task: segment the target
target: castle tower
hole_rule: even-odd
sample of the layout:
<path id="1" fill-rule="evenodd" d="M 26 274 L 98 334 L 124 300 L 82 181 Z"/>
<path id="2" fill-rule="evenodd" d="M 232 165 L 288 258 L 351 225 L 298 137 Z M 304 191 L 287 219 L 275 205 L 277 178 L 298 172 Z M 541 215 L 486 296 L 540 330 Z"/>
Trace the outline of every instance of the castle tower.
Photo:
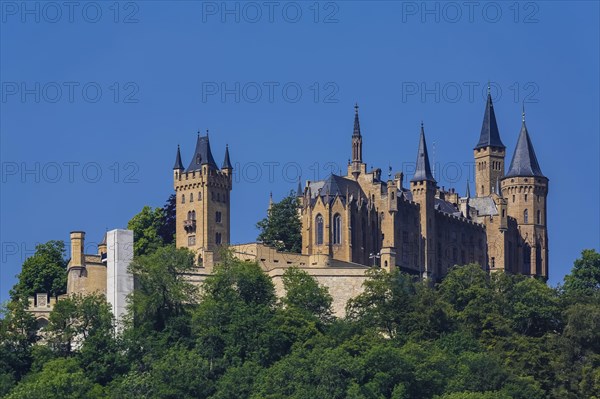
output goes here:
<path id="1" fill-rule="evenodd" d="M 507 201 L 507 211 L 510 216 L 516 219 L 521 239 L 517 246 L 517 262 L 521 266 L 514 271 L 539 277 L 548 278 L 548 248 L 547 225 L 547 208 L 548 178 L 544 176 L 540 168 L 525 122 L 525 115 L 523 111 L 522 126 L 509 170 L 502 181 L 501 187 L 502 193 Z"/>
<path id="2" fill-rule="evenodd" d="M 484 197 L 490 195 L 494 190 L 497 181 L 504 176 L 504 169 L 505 147 L 501 141 L 494 110 L 491 95 L 488 87 L 488 93 L 482 128 L 479 141 L 474 149 L 475 167 L 475 186 L 476 197 Z"/>
<path id="3" fill-rule="evenodd" d="M 348 176 L 352 175 L 356 180 L 360 174 L 366 174 L 366 165 L 362 161 L 362 137 L 360 129 L 359 117 L 358 112 L 358 104 L 355 104 L 355 110 L 354 125 L 352 137 L 352 153 L 351 164 L 349 165 Z"/>
<path id="4" fill-rule="evenodd" d="M 418 153 L 415 173 L 411 181 L 411 190 L 414 202 L 418 203 L 420 207 L 420 230 L 421 242 L 420 249 L 421 257 L 420 268 L 423 278 L 430 278 L 435 280 L 438 276 L 433 275 L 436 265 L 436 249 L 435 200 L 436 188 L 437 184 L 432 174 L 426 144 L 423 124 L 421 122 L 421 129 Z"/>
<path id="5" fill-rule="evenodd" d="M 231 164 L 228 147 L 226 147 L 224 161 L 221 169 L 218 168 L 212 154 L 208 135 L 202 136 L 198 135 L 195 151 L 189 166 L 184 170 L 179 147 L 177 153 L 174 169 L 174 188 L 176 192 L 176 247 L 185 247 L 196 252 L 206 267 L 212 267 L 213 260 L 219 247 L 230 243 L 230 192 L 232 188 L 232 174 L 233 168 Z"/>

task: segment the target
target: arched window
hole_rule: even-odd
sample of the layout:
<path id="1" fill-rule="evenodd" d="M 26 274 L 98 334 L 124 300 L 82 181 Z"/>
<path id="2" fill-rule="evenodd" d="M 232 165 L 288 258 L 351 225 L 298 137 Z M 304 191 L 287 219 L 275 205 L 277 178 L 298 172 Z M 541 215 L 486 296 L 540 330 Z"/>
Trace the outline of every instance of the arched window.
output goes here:
<path id="1" fill-rule="evenodd" d="M 324 229 L 323 222 L 323 218 L 319 213 L 316 218 L 316 244 L 318 245 L 322 245 L 323 243 L 323 233 Z"/>
<path id="2" fill-rule="evenodd" d="M 192 220 L 191 213 L 191 211 L 188 211 L 187 216 L 187 220 Z"/>
<path id="3" fill-rule="evenodd" d="M 524 212 L 524 217 L 523 215 L 524 221 L 524 223 L 528 223 L 528 209 L 525 209 Z"/>
<path id="4" fill-rule="evenodd" d="M 197 196 L 199 202 L 200 201 L 202 200 L 202 196 L 201 192 L 198 192 L 198 198 Z"/>
<path id="5" fill-rule="evenodd" d="M 196 214 L 195 210 L 191 212 L 191 216 L 192 220 L 196 220 Z"/>
<path id="6" fill-rule="evenodd" d="M 541 224 L 541 211 L 539 210 L 537 210 L 537 224 Z"/>
<path id="7" fill-rule="evenodd" d="M 182 194 L 181 202 L 182 204 L 185 203 L 185 194 Z"/>
<path id="8" fill-rule="evenodd" d="M 216 214 L 216 221 L 217 223 L 221 223 L 222 219 L 222 213 L 219 211 L 217 211 Z"/>
<path id="9" fill-rule="evenodd" d="M 334 215 L 333 224 L 333 244 L 341 244 L 341 217 L 338 213 Z"/>
<path id="10" fill-rule="evenodd" d="M 193 202 L 194 200 L 193 193 L 190 193 L 190 200 L 188 201 Z"/>
<path id="11" fill-rule="evenodd" d="M 221 233 L 216 233 L 216 244 L 221 244 L 222 238 L 222 237 Z"/>

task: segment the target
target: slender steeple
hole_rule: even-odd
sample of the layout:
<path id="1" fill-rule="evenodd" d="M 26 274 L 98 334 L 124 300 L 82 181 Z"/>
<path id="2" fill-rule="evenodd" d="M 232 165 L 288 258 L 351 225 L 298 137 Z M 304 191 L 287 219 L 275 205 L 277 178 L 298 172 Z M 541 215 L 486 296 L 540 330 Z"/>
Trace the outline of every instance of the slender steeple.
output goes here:
<path id="1" fill-rule="evenodd" d="M 423 123 L 421 123 L 421 129 L 419 145 L 418 153 L 415 172 L 411 182 L 428 180 L 426 181 L 436 182 L 432 174 L 430 165 L 426 143 Z"/>
<path id="2" fill-rule="evenodd" d="M 353 133 L 353 137 L 361 137 L 360 126 L 359 120 L 358 109 L 359 109 L 358 104 L 355 104 L 354 108 L 355 108 L 354 126 Z"/>
<path id="3" fill-rule="evenodd" d="M 507 172 L 506 177 L 526 176 L 534 176 L 545 177 L 542 172 L 537 159 L 525 122 L 525 114 L 523 110 L 522 119 L 522 125 L 520 133 L 508 172 Z"/>
<path id="4" fill-rule="evenodd" d="M 479 141 L 476 146 L 475 149 L 488 147 L 505 148 L 505 147 L 500 138 L 499 130 L 497 124 L 491 94 L 488 87 L 487 103 L 485 109 L 483 122 Z"/>
<path id="5" fill-rule="evenodd" d="M 181 158 L 180 150 L 180 146 L 178 144 L 177 151 L 177 152 L 175 164 L 173 168 L 175 170 L 182 170 L 184 169 Z"/>
<path id="6" fill-rule="evenodd" d="M 355 104 L 355 108 L 354 127 L 352 137 L 352 158 L 350 170 L 355 179 L 359 176 L 361 172 L 364 173 L 365 171 L 365 167 L 362 160 L 362 137 L 360 129 L 359 117 L 358 112 L 358 104 Z"/>
<path id="7" fill-rule="evenodd" d="M 230 161 L 230 157 L 229 152 L 228 145 L 226 145 L 226 148 L 224 160 L 221 169 L 227 169 L 232 170 L 233 168 Z"/>
<path id="8" fill-rule="evenodd" d="M 471 197 L 470 190 L 469 182 L 467 180 L 466 189 L 466 198 L 470 198 Z"/>

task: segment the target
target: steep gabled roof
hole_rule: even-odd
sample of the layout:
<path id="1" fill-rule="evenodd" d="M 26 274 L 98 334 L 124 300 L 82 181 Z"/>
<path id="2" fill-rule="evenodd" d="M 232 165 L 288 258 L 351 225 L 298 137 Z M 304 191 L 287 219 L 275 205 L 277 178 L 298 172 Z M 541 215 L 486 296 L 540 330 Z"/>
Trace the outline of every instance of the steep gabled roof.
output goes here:
<path id="1" fill-rule="evenodd" d="M 488 92 L 487 100 L 482 127 L 478 144 L 475 147 L 475 149 L 482 148 L 490 146 L 490 147 L 505 148 L 505 147 L 500 138 L 499 130 L 497 125 L 491 94 Z"/>
<path id="2" fill-rule="evenodd" d="M 195 151 L 191 161 L 186 171 L 187 172 L 198 170 L 202 167 L 200 166 L 207 164 L 215 169 L 218 169 L 210 148 L 209 136 L 202 136 L 198 135 Z"/>
<path id="3" fill-rule="evenodd" d="M 505 177 L 528 176 L 545 177 L 542 172 L 537 159 L 531 140 L 528 133 L 524 118 L 523 118 L 521 130 L 509 169 Z"/>

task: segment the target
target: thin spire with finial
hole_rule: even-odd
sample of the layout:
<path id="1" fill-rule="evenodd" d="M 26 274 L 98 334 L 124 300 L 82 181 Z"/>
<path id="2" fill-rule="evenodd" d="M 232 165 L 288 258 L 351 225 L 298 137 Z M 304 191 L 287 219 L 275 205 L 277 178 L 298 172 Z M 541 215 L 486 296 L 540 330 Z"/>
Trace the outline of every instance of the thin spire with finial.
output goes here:
<path id="1" fill-rule="evenodd" d="M 525 122 L 525 112 L 524 101 L 522 104 L 522 122 Z"/>
<path id="2" fill-rule="evenodd" d="M 359 116 L 358 111 L 359 107 L 357 103 L 355 103 L 355 107 L 354 105 L 355 111 L 354 125 L 353 132 L 353 136 L 358 137 L 362 136 L 361 135 L 360 127 Z"/>
<path id="3" fill-rule="evenodd" d="M 490 95 L 491 95 L 491 86 L 490 81 L 488 78 L 487 90 L 487 94 Z"/>
<path id="4" fill-rule="evenodd" d="M 469 182 L 467 179 L 466 190 L 466 198 L 470 198 L 471 196 L 470 191 L 470 187 Z"/>

